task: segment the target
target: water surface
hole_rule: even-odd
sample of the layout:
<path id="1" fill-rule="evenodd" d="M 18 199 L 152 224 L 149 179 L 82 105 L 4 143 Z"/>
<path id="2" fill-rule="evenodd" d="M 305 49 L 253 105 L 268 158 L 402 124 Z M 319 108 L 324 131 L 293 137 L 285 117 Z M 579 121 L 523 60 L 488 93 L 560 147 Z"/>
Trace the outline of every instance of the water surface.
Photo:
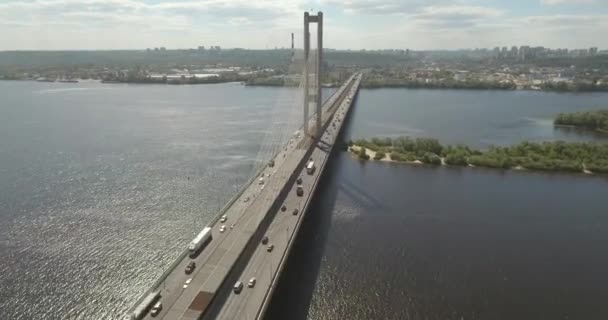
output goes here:
<path id="1" fill-rule="evenodd" d="M 379 319 L 497 319 L 608 319 L 607 295 L 608 241 L 608 177 L 507 171 L 478 168 L 453 168 L 362 162 L 343 152 L 333 157 L 302 228 L 268 312 L 267 319 L 349 319 L 356 320 Z M 528 92 L 381 89 L 361 91 L 343 139 L 407 135 L 439 138 L 443 142 L 485 147 L 491 144 L 513 144 L 525 139 L 539 141 L 554 140 L 607 142 L 606 137 L 587 132 L 554 130 L 551 119 L 556 112 L 593 109 L 608 100 L 606 94 L 581 95 Z"/>
<path id="2" fill-rule="evenodd" d="M 148 288 L 214 214 L 296 128 L 301 118 L 299 108 L 288 108 L 301 101 L 296 90 L 285 88 L 255 88 L 232 84 L 190 86 L 40 83 L 0 81 L 0 319 L 116 319 Z M 287 298 L 271 309 L 277 319 L 470 319 L 541 319 L 546 318 L 605 319 L 608 315 L 598 297 L 605 297 L 605 236 L 606 181 L 602 178 L 463 169 L 434 169 L 359 162 L 342 153 L 335 158 L 290 263 L 280 296 Z M 460 142 L 478 146 L 518 142 L 521 138 L 536 139 L 600 140 L 604 137 L 586 133 L 554 131 L 550 122 L 553 112 L 600 107 L 608 96 L 519 92 L 362 89 L 345 138 L 405 134 L 436 137 L 446 143 Z"/>

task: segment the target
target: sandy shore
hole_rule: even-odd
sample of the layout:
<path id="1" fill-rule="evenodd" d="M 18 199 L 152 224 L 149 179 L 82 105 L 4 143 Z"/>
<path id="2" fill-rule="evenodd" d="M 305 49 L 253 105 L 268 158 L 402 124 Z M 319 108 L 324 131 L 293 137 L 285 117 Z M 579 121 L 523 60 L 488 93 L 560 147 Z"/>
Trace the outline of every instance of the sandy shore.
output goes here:
<path id="1" fill-rule="evenodd" d="M 379 160 L 375 160 L 376 152 L 374 151 L 366 148 L 365 150 L 366 154 L 370 157 L 369 161 L 375 161 L 392 162 L 399 163 L 418 164 L 422 164 L 424 163 L 419 160 L 409 161 L 398 161 L 391 159 L 391 158 L 389 153 L 385 154 L 385 157 Z M 354 151 L 350 151 L 354 156 L 358 156 L 356 153 L 360 151 L 362 147 L 355 145 L 349 147 Z M 446 165 L 445 164 L 444 158 L 441 158 L 442 162 L 442 165 Z"/>

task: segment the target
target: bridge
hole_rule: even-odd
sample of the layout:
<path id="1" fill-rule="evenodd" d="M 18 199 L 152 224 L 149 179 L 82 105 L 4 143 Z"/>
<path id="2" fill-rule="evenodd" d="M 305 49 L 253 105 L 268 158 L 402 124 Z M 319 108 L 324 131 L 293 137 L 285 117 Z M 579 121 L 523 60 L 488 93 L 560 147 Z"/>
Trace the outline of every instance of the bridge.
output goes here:
<path id="1" fill-rule="evenodd" d="M 127 315 L 127 319 L 262 319 L 268 306 L 303 220 L 308 213 L 309 206 L 351 107 L 356 97 L 361 79 L 361 74 L 354 74 L 330 97 L 323 103 L 321 95 L 321 81 L 323 14 L 314 15 L 304 14 L 304 43 L 302 79 L 304 113 L 302 126 L 280 150 L 231 200 L 206 227 L 194 243 L 194 250 L 186 249 L 163 275 L 134 305 Z M 309 24 L 317 22 L 317 45 L 316 54 L 311 54 Z M 315 111 L 311 118 L 307 111 L 312 103 Z"/>

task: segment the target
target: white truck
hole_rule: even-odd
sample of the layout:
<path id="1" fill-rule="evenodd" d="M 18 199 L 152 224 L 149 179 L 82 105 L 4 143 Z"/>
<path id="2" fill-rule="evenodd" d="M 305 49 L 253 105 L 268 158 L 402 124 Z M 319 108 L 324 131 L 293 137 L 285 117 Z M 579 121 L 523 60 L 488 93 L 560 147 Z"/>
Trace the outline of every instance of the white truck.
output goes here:
<path id="1" fill-rule="evenodd" d="M 189 252 L 190 250 L 190 255 L 192 256 L 196 255 L 197 252 L 201 250 L 203 246 L 207 244 L 208 241 L 212 238 L 211 229 L 210 227 L 205 227 L 192 241 L 188 247 Z"/>
<path id="2" fill-rule="evenodd" d="M 314 161 L 310 160 L 307 165 L 306 168 L 307 173 L 310 175 L 312 175 L 313 174 L 315 170 L 315 166 Z"/>

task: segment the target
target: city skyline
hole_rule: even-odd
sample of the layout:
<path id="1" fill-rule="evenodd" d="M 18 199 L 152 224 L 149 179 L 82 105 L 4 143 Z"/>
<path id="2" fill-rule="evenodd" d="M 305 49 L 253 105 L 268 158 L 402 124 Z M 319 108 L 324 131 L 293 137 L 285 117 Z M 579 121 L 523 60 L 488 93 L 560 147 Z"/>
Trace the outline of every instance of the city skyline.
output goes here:
<path id="1" fill-rule="evenodd" d="M 300 33 L 303 10 L 324 11 L 326 19 L 326 43 L 329 47 L 341 50 L 376 49 L 388 48 L 422 50 L 453 50 L 471 48 L 490 48 L 539 44 L 551 48 L 608 48 L 608 38 L 601 36 L 608 33 L 608 0 L 487 0 L 426 1 L 418 0 L 352 0 L 348 1 L 328 0 L 267 0 L 254 2 L 242 0 L 176 1 L 154 0 L 42 0 L 27 2 L 8 0 L 0 3 L 0 50 L 92 50 L 139 49 L 163 45 L 168 48 L 195 48 L 203 42 L 229 48 L 271 49 L 277 47 L 289 47 L 291 32 Z M 301 39 L 296 39 L 296 46 L 301 45 Z"/>

